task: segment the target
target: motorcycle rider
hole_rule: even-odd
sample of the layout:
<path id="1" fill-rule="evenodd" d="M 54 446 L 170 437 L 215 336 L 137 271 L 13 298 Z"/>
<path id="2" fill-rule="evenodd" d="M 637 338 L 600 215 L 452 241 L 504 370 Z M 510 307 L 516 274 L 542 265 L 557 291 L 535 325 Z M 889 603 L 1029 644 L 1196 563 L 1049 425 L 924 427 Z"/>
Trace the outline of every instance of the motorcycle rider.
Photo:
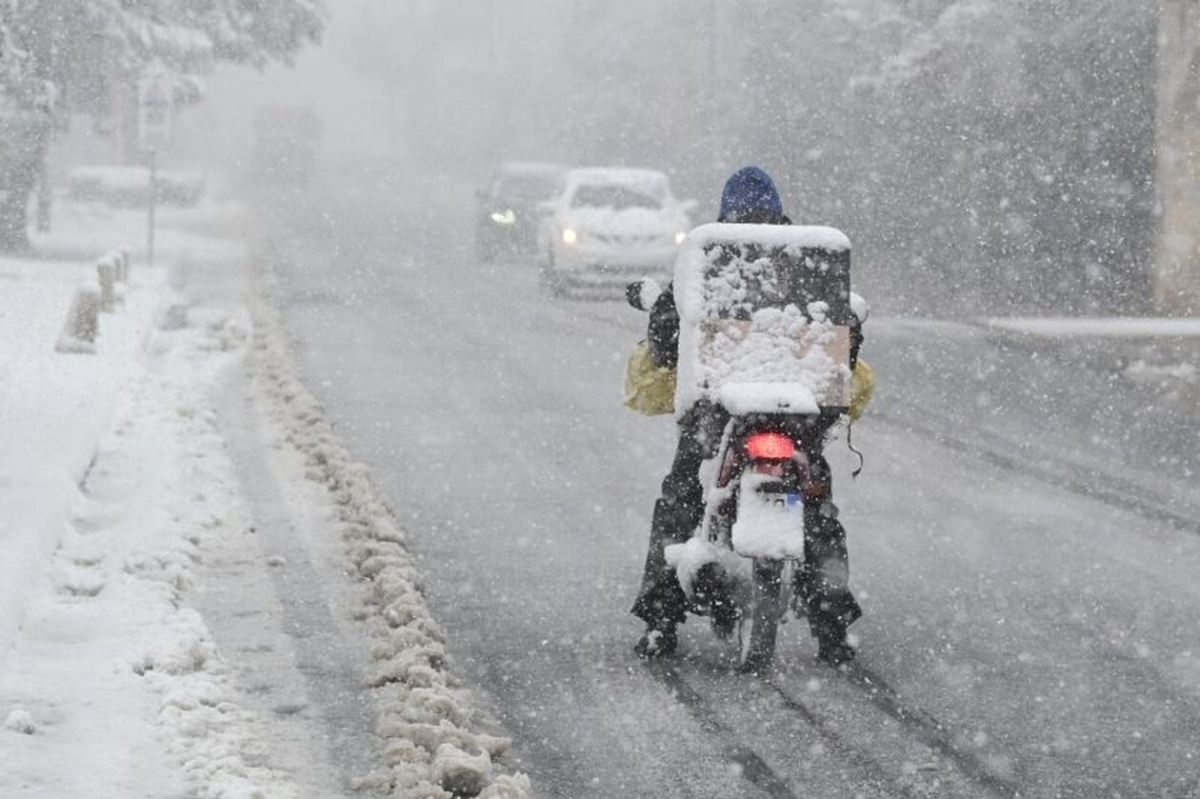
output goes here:
<path id="1" fill-rule="evenodd" d="M 671 469 L 662 483 L 662 494 L 655 504 L 642 584 L 631 612 L 648 625 L 635 647 L 636 655 L 649 659 L 673 653 L 677 645 L 676 626 L 686 619 L 687 600 L 673 568 L 666 563 L 663 549 L 669 544 L 685 542 L 703 518 L 704 498 L 698 472 L 703 461 L 715 455 L 728 415 L 705 402 L 687 410 L 678 417 L 678 445 Z M 848 586 L 849 574 L 845 532 L 832 499 L 831 470 L 822 453 L 825 430 L 821 430 L 803 444 L 810 459 L 813 485 L 804 498 L 805 561 L 796 574 L 794 589 L 798 608 L 806 615 L 819 646 L 818 659 L 835 666 L 849 661 L 856 653 L 846 639 L 846 630 L 862 613 Z M 772 179 L 761 169 L 751 166 L 736 171 L 723 186 L 718 222 L 791 225 Z M 651 307 L 647 338 L 651 357 L 658 366 L 676 368 L 678 357 L 679 319 L 671 285 L 666 286 Z M 861 311 L 854 311 L 859 321 L 851 329 L 851 367 L 855 366 L 861 340 Z"/>

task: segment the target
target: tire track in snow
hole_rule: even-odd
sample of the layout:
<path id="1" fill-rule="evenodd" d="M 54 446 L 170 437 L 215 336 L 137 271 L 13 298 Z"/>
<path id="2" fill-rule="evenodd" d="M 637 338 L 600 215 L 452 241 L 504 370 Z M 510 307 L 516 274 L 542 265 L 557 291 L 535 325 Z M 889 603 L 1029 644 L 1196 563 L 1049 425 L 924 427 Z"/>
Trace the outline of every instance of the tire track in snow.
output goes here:
<path id="1" fill-rule="evenodd" d="M 666 685 L 674 696 L 696 720 L 702 729 L 720 740 L 729 760 L 738 766 L 746 780 L 774 799 L 799 799 L 799 795 L 793 792 L 759 755 L 749 748 L 737 741 L 735 733 L 722 723 L 718 715 L 708 703 L 702 694 L 690 685 L 674 667 L 665 663 L 655 662 L 650 665 L 649 672 Z"/>
<path id="2" fill-rule="evenodd" d="M 1014 798 L 1022 795 L 1019 787 L 1007 780 L 992 774 L 979 758 L 956 747 L 946 726 L 921 708 L 909 705 L 884 679 L 865 666 L 852 662 L 840 670 L 845 682 L 862 692 L 871 704 L 898 722 L 922 743 L 943 756 L 964 776 L 992 795 Z M 838 740 L 843 736 L 830 729 L 823 719 L 775 681 L 767 680 L 767 684 L 782 698 L 788 708 L 795 711 L 824 733 Z"/>
<path id="3" fill-rule="evenodd" d="M 979 790 L 971 795 L 1015 799 L 1023 794 L 1020 786 L 991 772 L 981 757 L 954 746 L 953 736 L 943 724 L 921 708 L 909 704 L 881 677 L 865 666 L 855 663 L 841 672 L 841 681 L 859 691 L 874 708 L 898 722 L 910 737 L 945 758 L 963 779 Z M 653 662 L 647 667 L 650 674 L 663 683 L 706 732 L 718 739 L 730 762 L 738 767 L 745 780 L 774 799 L 795 799 L 804 794 L 794 792 L 786 780 L 771 767 L 762 756 L 740 741 L 737 734 L 700 690 L 694 686 L 670 663 Z M 896 795 L 915 799 L 927 795 L 922 790 L 904 784 L 888 768 L 866 751 L 864 742 L 857 742 L 840 730 L 835 718 L 812 707 L 775 679 L 767 678 L 759 681 L 782 701 L 784 709 L 818 734 L 838 759 L 852 766 L 870 782 L 887 788 Z"/>

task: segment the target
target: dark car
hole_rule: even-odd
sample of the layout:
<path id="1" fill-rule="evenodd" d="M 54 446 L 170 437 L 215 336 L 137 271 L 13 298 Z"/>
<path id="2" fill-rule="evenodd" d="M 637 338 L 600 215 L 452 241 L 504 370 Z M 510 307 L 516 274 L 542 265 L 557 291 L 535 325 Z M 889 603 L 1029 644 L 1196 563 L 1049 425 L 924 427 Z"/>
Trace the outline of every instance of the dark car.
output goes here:
<path id="1" fill-rule="evenodd" d="M 527 162 L 508 162 L 501 165 L 490 185 L 477 191 L 476 238 L 477 254 L 481 261 L 490 262 L 500 257 L 532 255 L 536 244 L 540 210 L 538 205 L 558 194 L 566 168 L 556 164 Z"/>

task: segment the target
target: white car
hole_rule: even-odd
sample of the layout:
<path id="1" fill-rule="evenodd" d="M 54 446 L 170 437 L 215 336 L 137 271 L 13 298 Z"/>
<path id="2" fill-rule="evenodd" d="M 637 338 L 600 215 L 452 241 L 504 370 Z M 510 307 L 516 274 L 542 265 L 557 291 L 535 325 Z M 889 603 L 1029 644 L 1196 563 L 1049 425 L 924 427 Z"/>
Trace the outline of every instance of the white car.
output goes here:
<path id="1" fill-rule="evenodd" d="M 623 168 L 581 168 L 566 171 L 561 195 L 541 205 L 543 216 L 539 231 L 539 253 L 542 284 L 555 294 L 569 288 L 622 288 L 631 280 L 646 276 L 669 280 L 680 245 L 691 228 L 689 213 L 695 206 L 695 201 L 682 202 L 673 197 L 667 176 L 656 170 Z"/>

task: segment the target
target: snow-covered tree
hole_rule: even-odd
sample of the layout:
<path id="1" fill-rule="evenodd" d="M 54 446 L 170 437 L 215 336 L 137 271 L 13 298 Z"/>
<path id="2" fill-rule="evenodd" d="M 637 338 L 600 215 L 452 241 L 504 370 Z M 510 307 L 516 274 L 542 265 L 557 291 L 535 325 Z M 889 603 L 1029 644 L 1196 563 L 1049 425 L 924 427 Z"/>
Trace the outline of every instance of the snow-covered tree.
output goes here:
<path id="1" fill-rule="evenodd" d="M 321 0 L 27 0 L 0 0 L 0 249 L 11 250 L 27 247 L 26 224 L 28 201 L 43 170 L 56 104 L 87 113 L 104 113 L 118 89 L 133 85 L 143 70 L 152 67 L 165 68 L 181 76 L 176 89 L 177 102 L 196 101 L 200 95 L 199 77 L 220 60 L 260 67 L 275 61 L 288 63 L 301 48 L 320 39 L 326 17 Z"/>
<path id="2" fill-rule="evenodd" d="M 785 26 L 794 40 L 805 25 L 816 30 L 804 40 L 821 43 L 775 49 L 788 55 L 775 69 L 776 93 L 792 98 L 810 97 L 809 84 L 822 86 L 813 114 L 786 124 L 785 129 L 813 130 L 815 118 L 825 118 L 804 146 L 825 152 L 807 181 L 820 191 L 822 174 L 841 173 L 825 199 L 841 198 L 836 220 L 873 248 L 865 266 L 878 272 L 880 293 L 906 311 L 994 311 L 998 309 L 1141 311 L 1149 299 L 1148 276 L 1151 263 L 1155 9 L 1152 3 L 1133 9 L 1117 0 L 908 0 L 813 0 L 804 21 Z M 838 79 L 851 83 L 853 94 L 837 93 Z M 782 13 L 780 2 L 759 0 Z"/>

